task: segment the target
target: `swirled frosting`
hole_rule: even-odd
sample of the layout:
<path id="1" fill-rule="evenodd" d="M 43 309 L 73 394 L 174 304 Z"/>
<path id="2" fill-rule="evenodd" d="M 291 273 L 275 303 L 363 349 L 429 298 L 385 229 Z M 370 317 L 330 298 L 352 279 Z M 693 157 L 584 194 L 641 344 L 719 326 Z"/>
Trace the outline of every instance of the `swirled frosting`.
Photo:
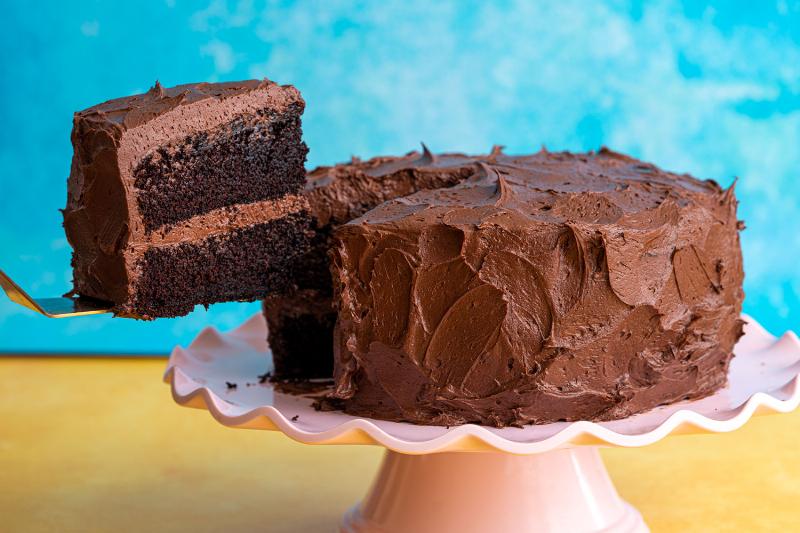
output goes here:
<path id="1" fill-rule="evenodd" d="M 742 332 L 741 310 L 743 274 L 733 187 L 723 190 L 717 183 L 671 173 L 607 149 L 583 154 L 541 152 L 520 158 L 497 152 L 472 166 L 472 175 L 453 187 L 424 191 L 386 203 L 334 231 L 333 272 L 338 308 L 334 397 L 349 413 L 414 423 L 450 425 L 472 422 L 500 426 L 568 420 L 603 420 L 620 418 L 666 403 L 708 395 L 725 384 L 733 347 Z"/>

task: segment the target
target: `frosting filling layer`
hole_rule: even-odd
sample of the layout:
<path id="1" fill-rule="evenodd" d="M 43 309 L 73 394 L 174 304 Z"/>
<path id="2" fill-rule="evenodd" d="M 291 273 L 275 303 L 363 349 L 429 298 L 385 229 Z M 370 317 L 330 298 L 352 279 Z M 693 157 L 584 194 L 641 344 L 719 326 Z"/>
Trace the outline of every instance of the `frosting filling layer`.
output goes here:
<path id="1" fill-rule="evenodd" d="M 164 226 L 146 235 L 143 241 L 132 244 L 132 248 L 168 245 L 202 239 L 218 234 L 283 217 L 291 213 L 299 213 L 308 210 L 308 202 L 301 195 L 289 195 L 281 198 L 245 204 L 238 204 L 217 209 L 200 215 L 194 216 L 177 224 Z"/>

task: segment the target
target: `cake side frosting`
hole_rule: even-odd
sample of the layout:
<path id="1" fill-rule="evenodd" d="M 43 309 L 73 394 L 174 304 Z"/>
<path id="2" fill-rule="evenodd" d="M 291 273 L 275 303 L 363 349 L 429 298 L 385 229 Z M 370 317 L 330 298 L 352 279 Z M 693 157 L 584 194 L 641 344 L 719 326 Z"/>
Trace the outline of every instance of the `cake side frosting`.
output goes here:
<path id="1" fill-rule="evenodd" d="M 733 346 L 741 334 L 742 266 L 733 189 L 723 190 L 716 183 L 661 171 L 654 166 L 607 150 L 595 154 L 541 153 L 521 158 L 498 154 L 478 164 L 476 174 L 454 187 L 418 193 L 386 203 L 336 230 L 332 270 L 340 302 L 335 364 L 336 398 L 353 414 L 419 423 L 448 425 L 472 422 L 499 426 L 583 419 L 600 420 L 621 418 L 663 403 L 704 396 L 724 386 Z"/>

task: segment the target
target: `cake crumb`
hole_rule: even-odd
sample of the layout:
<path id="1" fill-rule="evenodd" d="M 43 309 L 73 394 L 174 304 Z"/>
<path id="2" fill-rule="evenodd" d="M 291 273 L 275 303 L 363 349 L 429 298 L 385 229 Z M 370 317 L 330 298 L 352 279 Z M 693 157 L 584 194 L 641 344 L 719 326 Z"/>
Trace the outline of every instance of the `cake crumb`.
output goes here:
<path id="1" fill-rule="evenodd" d="M 227 381 L 225 382 L 228 390 L 238 389 L 237 388 L 237 383 L 233 382 L 229 382 Z"/>
<path id="2" fill-rule="evenodd" d="M 260 384 L 264 384 L 271 377 L 271 373 L 272 372 L 268 371 L 265 373 L 257 376 Z"/>
<path id="3" fill-rule="evenodd" d="M 295 422 L 296 421 L 299 419 L 299 415 L 296 415 L 291 418 L 291 421 Z"/>

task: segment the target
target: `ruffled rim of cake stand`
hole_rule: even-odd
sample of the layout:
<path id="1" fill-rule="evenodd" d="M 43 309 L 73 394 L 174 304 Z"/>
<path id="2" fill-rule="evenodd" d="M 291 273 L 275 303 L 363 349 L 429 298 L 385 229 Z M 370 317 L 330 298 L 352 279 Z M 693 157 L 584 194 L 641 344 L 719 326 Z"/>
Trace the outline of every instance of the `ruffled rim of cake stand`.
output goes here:
<path id="1" fill-rule="evenodd" d="M 800 340 L 791 330 L 776 339 L 751 317 L 743 316 L 746 334 L 736 347 L 728 387 L 705 399 L 665 406 L 621 420 L 609 422 L 582 421 L 499 429 L 471 424 L 450 427 L 422 426 L 355 417 L 336 411 L 319 412 L 313 409 L 313 398 L 279 393 L 270 382 L 260 383 L 257 376 L 265 372 L 270 362 L 264 318 L 259 312 L 233 331 L 223 333 L 212 327 L 204 329 L 187 348 L 176 347 L 171 354 L 163 379 L 171 385 L 173 399 L 180 405 L 208 410 L 217 421 L 225 426 L 279 431 L 299 442 L 307 444 L 367 444 L 380 445 L 397 452 L 412 454 L 466 451 L 498 451 L 516 454 L 531 454 L 580 445 L 638 447 L 652 444 L 671 434 L 732 431 L 742 426 L 754 415 L 790 412 L 800 404 Z"/>

